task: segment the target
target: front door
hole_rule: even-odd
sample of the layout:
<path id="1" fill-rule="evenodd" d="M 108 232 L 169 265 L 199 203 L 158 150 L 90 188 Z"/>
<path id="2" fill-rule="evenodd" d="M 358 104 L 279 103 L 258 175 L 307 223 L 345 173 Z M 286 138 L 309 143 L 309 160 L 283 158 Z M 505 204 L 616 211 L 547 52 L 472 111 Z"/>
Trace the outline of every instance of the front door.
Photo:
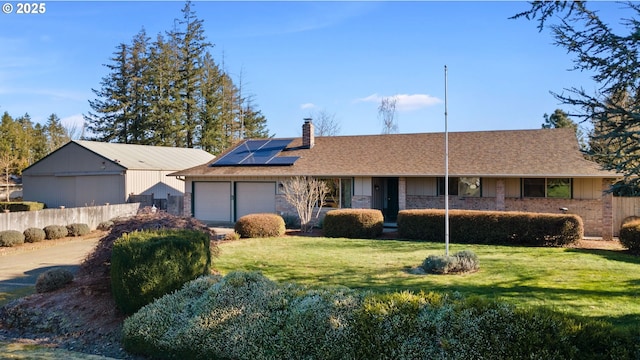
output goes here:
<path id="1" fill-rule="evenodd" d="M 397 177 L 391 178 L 373 178 L 372 184 L 373 186 L 373 208 L 381 210 L 383 214 L 385 222 L 396 222 L 399 209 L 399 198 L 398 185 L 399 181 Z"/>

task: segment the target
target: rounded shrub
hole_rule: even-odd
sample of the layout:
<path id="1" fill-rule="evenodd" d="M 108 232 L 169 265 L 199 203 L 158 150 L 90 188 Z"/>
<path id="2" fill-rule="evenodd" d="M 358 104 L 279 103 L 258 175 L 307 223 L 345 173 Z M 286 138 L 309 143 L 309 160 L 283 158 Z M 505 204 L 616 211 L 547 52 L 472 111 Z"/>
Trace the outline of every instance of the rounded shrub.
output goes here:
<path id="1" fill-rule="evenodd" d="M 46 237 L 46 233 L 43 229 L 37 228 L 31 227 L 33 228 L 28 228 L 22 233 L 25 237 L 25 242 L 32 243 L 43 241 Z"/>
<path id="2" fill-rule="evenodd" d="M 338 209 L 327 212 L 323 221 L 323 232 L 326 237 L 366 238 L 375 238 L 381 236 L 383 232 L 383 225 L 384 219 L 381 211 L 376 209 Z"/>
<path id="3" fill-rule="evenodd" d="M 15 230 L 7 230 L 3 231 L 0 231 L 0 246 L 5 247 L 11 247 L 23 244 L 25 240 L 25 236 L 22 232 Z"/>
<path id="4" fill-rule="evenodd" d="M 73 273 L 70 270 L 62 268 L 54 268 L 43 273 L 39 275 L 36 281 L 35 288 L 38 293 L 50 292 L 59 289 L 63 287 L 67 284 L 73 281 L 74 277 Z"/>
<path id="5" fill-rule="evenodd" d="M 633 220 L 625 223 L 621 228 L 619 234 L 619 239 L 621 244 L 631 252 L 635 254 L 640 254 L 640 220 Z"/>
<path id="6" fill-rule="evenodd" d="M 47 225 L 43 230 L 45 231 L 46 237 L 44 237 L 48 240 L 51 240 L 63 238 L 67 236 L 68 235 L 68 231 L 66 227 L 65 226 L 55 225 Z"/>
<path id="7" fill-rule="evenodd" d="M 68 236 L 74 236 L 72 237 L 82 236 L 86 235 L 90 233 L 90 228 L 88 224 L 80 223 L 74 223 L 66 226 L 68 232 Z"/>
<path id="8" fill-rule="evenodd" d="M 439 274 L 466 273 L 477 271 L 479 268 L 479 261 L 477 255 L 471 251 L 465 250 L 450 256 L 444 255 L 429 255 L 423 262 L 421 266 L 426 273 Z"/>
<path id="9" fill-rule="evenodd" d="M 109 231 L 114 225 L 114 222 L 110 220 L 108 220 L 106 221 L 100 222 L 97 227 L 97 230 L 105 231 Z"/>
<path id="10" fill-rule="evenodd" d="M 256 214 L 249 214 L 241 217 L 236 223 L 234 227 L 235 232 L 244 238 L 253 238 L 276 237 L 283 236 L 286 232 L 284 219 L 279 215 L 271 213 L 260 213 Z"/>
<path id="11" fill-rule="evenodd" d="M 118 308 L 126 314 L 131 314 L 152 301 L 178 289 L 185 283 L 202 275 L 209 274 L 211 264 L 210 239 L 208 234 L 195 230 L 174 230 L 140 231 L 125 234 L 114 242 L 111 258 L 111 267 L 110 271 L 112 292 Z"/>

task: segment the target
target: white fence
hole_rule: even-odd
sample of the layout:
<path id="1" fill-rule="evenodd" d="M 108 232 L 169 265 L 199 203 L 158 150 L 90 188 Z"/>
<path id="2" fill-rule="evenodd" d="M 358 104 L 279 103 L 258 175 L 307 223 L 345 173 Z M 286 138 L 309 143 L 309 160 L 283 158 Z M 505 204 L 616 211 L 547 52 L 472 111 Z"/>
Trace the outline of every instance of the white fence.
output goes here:
<path id="1" fill-rule="evenodd" d="M 621 227 L 622 221 L 628 217 L 632 216 L 636 216 L 640 217 L 640 197 L 613 197 L 613 218 L 614 236 L 618 236 Z"/>
<path id="2" fill-rule="evenodd" d="M 114 218 L 132 216 L 136 214 L 140 207 L 140 203 L 129 203 L 125 204 L 116 204 L 97 206 L 57 209 L 45 209 L 37 211 L 32 211 L 0 213 L 0 231 L 7 230 L 17 230 L 21 232 L 30 227 L 43 228 L 49 225 L 60 225 L 64 226 L 75 223 L 83 223 L 89 225 L 90 229 L 95 229 L 100 223 Z"/>

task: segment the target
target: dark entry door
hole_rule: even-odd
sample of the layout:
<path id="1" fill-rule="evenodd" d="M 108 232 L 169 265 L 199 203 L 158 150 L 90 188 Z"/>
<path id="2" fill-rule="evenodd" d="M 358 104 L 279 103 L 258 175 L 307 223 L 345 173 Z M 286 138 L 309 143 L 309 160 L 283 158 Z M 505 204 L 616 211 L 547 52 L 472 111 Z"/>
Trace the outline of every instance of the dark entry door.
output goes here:
<path id="1" fill-rule="evenodd" d="M 385 222 L 396 222 L 399 209 L 398 192 L 398 178 L 373 178 L 372 184 L 373 186 L 373 208 L 381 210 L 383 214 Z"/>
<path id="2" fill-rule="evenodd" d="M 383 213 L 386 222 L 396 222 L 399 209 L 398 188 L 398 178 L 387 178 L 385 186 L 386 197 L 385 206 Z"/>

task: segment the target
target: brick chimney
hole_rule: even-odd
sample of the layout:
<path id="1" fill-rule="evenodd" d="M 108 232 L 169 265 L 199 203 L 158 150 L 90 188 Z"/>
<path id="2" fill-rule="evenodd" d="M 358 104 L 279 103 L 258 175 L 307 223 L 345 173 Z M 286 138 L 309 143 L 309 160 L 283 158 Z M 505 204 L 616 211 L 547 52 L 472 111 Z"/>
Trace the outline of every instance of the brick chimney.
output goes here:
<path id="1" fill-rule="evenodd" d="M 305 118 L 304 123 L 302 127 L 302 147 L 305 148 L 309 149 L 313 147 L 314 145 L 314 126 L 311 118 Z"/>

